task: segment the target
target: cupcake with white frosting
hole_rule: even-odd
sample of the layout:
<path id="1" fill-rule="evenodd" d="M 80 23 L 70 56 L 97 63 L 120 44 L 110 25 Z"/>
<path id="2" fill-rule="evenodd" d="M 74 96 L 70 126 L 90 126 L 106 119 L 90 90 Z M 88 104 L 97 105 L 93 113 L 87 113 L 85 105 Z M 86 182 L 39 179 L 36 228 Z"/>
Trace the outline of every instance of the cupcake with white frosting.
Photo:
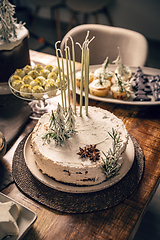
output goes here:
<path id="1" fill-rule="evenodd" d="M 110 88 L 111 84 L 110 80 L 104 80 L 102 81 L 101 79 L 97 79 L 93 81 L 89 84 L 89 90 L 91 94 L 96 96 L 105 97 L 107 95 Z"/>
<path id="2" fill-rule="evenodd" d="M 130 81 L 124 82 L 126 81 L 122 81 L 121 77 L 117 75 L 116 74 L 117 80 L 117 82 L 111 86 L 111 90 L 113 98 L 121 100 L 125 100 L 129 98 L 131 93 L 132 93 L 132 88 L 131 83 Z"/>
<path id="3" fill-rule="evenodd" d="M 122 61 L 122 59 L 120 55 L 120 49 L 118 48 L 119 49 L 119 53 L 116 60 L 113 61 L 113 62 L 116 66 L 115 74 L 119 75 L 122 81 L 126 81 L 130 79 L 132 75 L 131 69 L 123 64 Z"/>
<path id="4" fill-rule="evenodd" d="M 111 80 L 114 75 L 113 72 L 108 69 L 109 60 L 108 56 L 102 65 L 102 67 L 96 69 L 94 73 L 94 79 L 99 79 L 101 76 L 102 80 L 108 80 L 112 81 Z"/>

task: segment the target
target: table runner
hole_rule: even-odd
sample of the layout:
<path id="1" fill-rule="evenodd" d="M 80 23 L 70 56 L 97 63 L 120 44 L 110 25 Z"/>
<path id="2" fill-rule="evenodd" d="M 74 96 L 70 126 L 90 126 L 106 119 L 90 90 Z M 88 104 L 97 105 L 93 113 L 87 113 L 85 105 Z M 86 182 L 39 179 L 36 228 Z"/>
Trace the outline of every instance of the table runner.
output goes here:
<path id="1" fill-rule="evenodd" d="M 16 184 L 21 191 L 27 196 L 52 209 L 57 210 L 62 212 L 73 213 L 81 213 L 97 211 L 112 207 L 116 205 L 132 194 L 138 185 L 142 177 L 144 169 L 144 155 L 142 150 L 135 138 L 131 134 L 130 136 L 134 144 L 135 152 L 135 158 L 132 166 L 128 173 L 116 184 L 106 189 L 100 191 L 89 193 L 72 193 L 62 192 L 49 187 L 45 185 L 33 176 L 26 165 L 23 153 L 24 146 L 27 136 L 21 141 L 16 150 L 13 158 L 12 171 L 13 176 Z"/>

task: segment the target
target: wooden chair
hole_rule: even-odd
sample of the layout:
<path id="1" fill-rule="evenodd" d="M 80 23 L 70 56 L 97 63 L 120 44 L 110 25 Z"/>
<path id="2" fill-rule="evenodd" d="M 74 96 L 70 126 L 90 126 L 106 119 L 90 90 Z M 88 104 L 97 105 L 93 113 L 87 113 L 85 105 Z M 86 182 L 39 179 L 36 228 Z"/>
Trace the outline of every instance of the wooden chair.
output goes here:
<path id="1" fill-rule="evenodd" d="M 90 65 L 98 64 L 102 64 L 108 55 L 110 63 L 117 58 L 118 52 L 118 48 L 119 46 L 123 64 L 126 64 L 130 66 L 144 66 L 147 58 L 148 48 L 148 44 L 146 38 L 141 34 L 137 32 L 130 30 L 122 28 L 102 25 L 98 24 L 83 24 L 85 25 L 80 25 L 72 29 L 66 34 L 62 40 L 60 48 L 61 48 L 63 55 L 64 53 L 65 43 L 67 38 L 70 36 L 73 38 L 74 43 L 78 42 L 81 44 L 84 42 L 88 29 L 90 33 L 89 36 L 89 40 L 95 35 L 95 39 L 91 42 L 89 46 L 90 52 Z M 79 46 L 75 43 L 75 54 L 76 52 L 75 59 L 76 61 L 81 62 L 81 51 Z M 72 41 L 68 40 L 68 46 L 71 47 L 71 42 Z"/>
<path id="2" fill-rule="evenodd" d="M 51 13 L 51 19 L 55 19 L 54 18 L 53 16 L 55 12 L 56 25 L 57 31 L 57 36 L 59 40 L 60 40 L 62 36 L 61 33 L 61 29 L 60 22 L 59 13 L 58 9 L 62 2 L 62 0 L 31 0 L 29 1 L 35 5 L 35 9 L 33 19 L 32 27 L 31 31 L 34 32 L 36 24 L 37 18 L 39 11 L 42 7 L 46 7 L 50 9 Z"/>

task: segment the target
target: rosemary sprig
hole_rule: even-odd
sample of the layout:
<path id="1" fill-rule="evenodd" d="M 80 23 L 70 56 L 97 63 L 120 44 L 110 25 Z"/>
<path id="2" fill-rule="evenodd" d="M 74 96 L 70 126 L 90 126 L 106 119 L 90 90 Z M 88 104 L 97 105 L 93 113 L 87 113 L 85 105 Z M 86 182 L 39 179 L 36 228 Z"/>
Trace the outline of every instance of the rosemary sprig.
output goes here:
<path id="1" fill-rule="evenodd" d="M 123 86 L 122 79 L 121 81 L 120 75 L 119 77 L 117 73 L 116 76 L 118 81 L 118 85 L 121 93 L 122 92 L 124 91 Z"/>
<path id="2" fill-rule="evenodd" d="M 121 153 L 119 151 L 122 145 L 121 142 L 123 141 L 120 138 L 120 137 L 116 131 L 112 128 L 112 133 L 108 132 L 108 133 L 113 140 L 113 149 L 110 148 L 107 154 L 106 155 L 103 151 L 103 154 L 105 158 L 102 158 L 103 163 L 102 170 L 104 174 L 105 174 L 107 179 L 109 179 L 119 174 L 118 172 L 121 166 L 121 163 L 120 165 L 119 161 L 121 157 Z"/>

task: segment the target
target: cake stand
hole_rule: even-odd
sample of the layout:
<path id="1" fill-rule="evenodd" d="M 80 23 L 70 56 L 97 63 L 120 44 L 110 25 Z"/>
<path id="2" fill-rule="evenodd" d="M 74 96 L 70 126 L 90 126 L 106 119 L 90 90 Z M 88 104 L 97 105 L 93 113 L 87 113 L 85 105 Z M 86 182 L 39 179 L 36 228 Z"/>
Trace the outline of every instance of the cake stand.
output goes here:
<path id="1" fill-rule="evenodd" d="M 30 102 L 27 104 L 29 104 L 32 110 L 32 115 L 31 113 L 30 118 L 39 120 L 38 119 L 45 113 L 50 112 L 53 110 L 53 111 L 57 109 L 57 104 L 58 102 L 53 100 L 55 97 L 61 94 L 61 89 L 59 88 L 57 88 L 51 91 L 40 93 L 25 92 L 21 92 L 13 88 L 9 78 L 8 84 L 9 84 L 10 91 L 17 97 L 21 99 Z"/>

